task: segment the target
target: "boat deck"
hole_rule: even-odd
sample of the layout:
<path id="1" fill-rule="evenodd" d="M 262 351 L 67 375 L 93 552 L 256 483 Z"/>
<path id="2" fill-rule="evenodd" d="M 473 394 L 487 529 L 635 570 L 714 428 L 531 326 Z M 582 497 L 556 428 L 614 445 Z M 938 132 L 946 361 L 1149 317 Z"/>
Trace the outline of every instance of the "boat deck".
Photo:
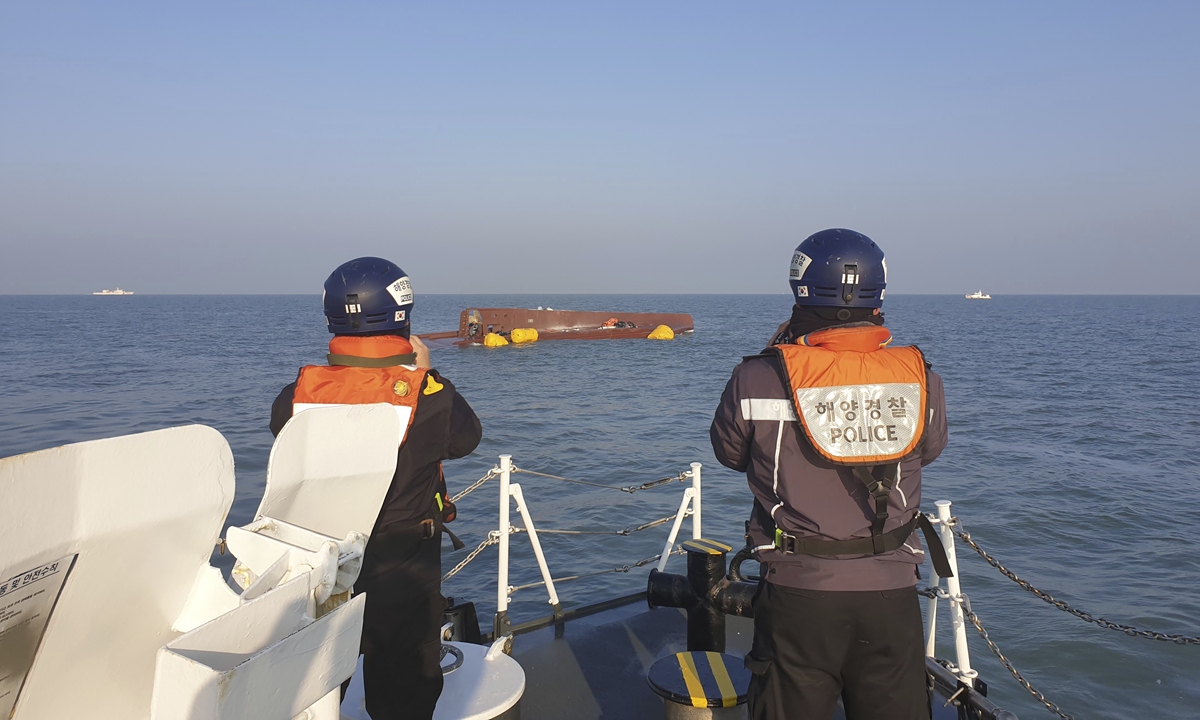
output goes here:
<path id="1" fill-rule="evenodd" d="M 527 686 L 520 706 L 523 720 L 622 718 L 626 720 L 660 720 L 664 714 L 662 700 L 649 688 L 645 675 L 651 664 L 659 658 L 685 650 L 686 616 L 683 610 L 667 608 L 647 609 L 643 601 L 566 622 L 562 638 L 556 638 L 553 626 L 516 636 L 512 653 L 525 670 Z M 1016 715 L 1000 710 L 984 698 L 972 697 L 973 708 L 942 707 L 954 688 L 952 678 L 934 663 L 936 693 L 942 697 L 933 703 L 933 720 L 957 720 L 964 717 L 1016 720 Z M 743 657 L 749 650 L 753 632 L 753 620 L 731 616 L 727 617 L 727 653 Z M 845 717 L 839 705 L 835 720 Z"/>

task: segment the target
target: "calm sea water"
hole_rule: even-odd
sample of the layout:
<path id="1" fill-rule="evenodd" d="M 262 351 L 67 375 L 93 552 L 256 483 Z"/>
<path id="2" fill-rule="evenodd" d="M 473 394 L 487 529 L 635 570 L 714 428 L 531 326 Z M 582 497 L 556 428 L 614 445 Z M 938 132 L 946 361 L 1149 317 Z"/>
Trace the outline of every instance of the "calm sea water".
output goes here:
<path id="1" fill-rule="evenodd" d="M 1175 633 L 1200 634 L 1200 419 L 1200 297 L 1001 297 L 989 302 L 966 301 L 960 296 L 889 296 L 887 320 L 899 342 L 919 344 L 946 380 L 951 445 L 926 474 L 926 506 L 947 498 L 978 540 L 1025 578 L 1062 599 L 1110 619 Z M 483 420 L 484 439 L 474 456 L 446 465 L 452 492 L 462 488 L 491 468 L 499 453 L 511 453 L 519 467 L 607 483 L 636 484 L 704 463 L 705 534 L 737 546 L 750 500 L 743 478 L 716 465 L 708 441 L 708 422 L 730 371 L 742 355 L 756 352 L 788 313 L 789 296 L 421 296 L 415 314 L 419 332 L 456 328 L 459 310 L 472 305 L 693 313 L 697 332 L 670 342 L 550 342 L 495 350 L 454 348 L 435 351 L 434 363 L 467 397 Z M 138 296 L 128 297 L 0 297 L 0 457 L 80 441 L 191 423 L 211 424 L 227 438 L 236 456 L 238 490 L 229 523 L 250 521 L 262 491 L 271 436 L 267 428 L 270 402 L 301 364 L 323 361 L 327 338 L 316 296 Z M 1084 624 L 1025 593 L 960 546 L 963 586 L 997 643 L 1034 684 L 1079 718 L 1200 718 L 1200 648 L 1134 638 Z M 617 529 L 673 513 L 683 486 L 630 495 L 518 475 L 539 527 Z M 629 537 L 555 536 L 543 539 L 554 574 L 560 576 L 624 565 L 660 551 L 666 526 Z M 1030 719 L 1046 716 L 971 634 L 973 659 L 999 703 Z M 484 623 L 494 609 L 495 550 L 491 549 L 446 586 L 445 593 L 477 601 Z M 644 588 L 644 570 L 565 583 L 560 590 L 567 605 L 575 605 Z M 490 484 L 463 501 L 455 528 L 472 547 L 496 521 L 496 486 Z M 514 539 L 514 585 L 538 579 L 526 539 Z M 517 619 L 546 614 L 545 595 L 533 588 L 514 595 Z M 447 569 L 466 553 L 445 554 Z"/>

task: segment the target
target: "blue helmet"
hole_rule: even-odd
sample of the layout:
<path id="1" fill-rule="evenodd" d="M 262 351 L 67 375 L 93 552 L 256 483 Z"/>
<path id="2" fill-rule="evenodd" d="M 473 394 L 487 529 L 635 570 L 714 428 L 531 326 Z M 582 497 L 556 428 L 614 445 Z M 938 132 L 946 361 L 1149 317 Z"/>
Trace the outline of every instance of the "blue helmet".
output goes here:
<path id="1" fill-rule="evenodd" d="M 813 306 L 881 308 L 888 275 L 883 251 L 869 238 L 857 232 L 845 229 L 827 229 L 811 235 L 796 248 L 791 262 L 790 283 L 796 305 Z"/>
<path id="2" fill-rule="evenodd" d="M 329 331 L 336 334 L 393 333 L 408 337 L 414 297 L 410 281 L 405 272 L 395 264 L 387 260 L 373 257 L 361 257 L 340 265 L 324 283 L 323 303 Z"/>

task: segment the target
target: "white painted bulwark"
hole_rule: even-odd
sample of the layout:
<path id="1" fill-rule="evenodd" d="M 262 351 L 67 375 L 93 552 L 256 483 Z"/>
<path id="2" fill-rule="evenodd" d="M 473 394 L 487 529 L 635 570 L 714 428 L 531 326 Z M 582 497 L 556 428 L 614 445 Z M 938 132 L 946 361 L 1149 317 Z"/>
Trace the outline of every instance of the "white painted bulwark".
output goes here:
<path id="1" fill-rule="evenodd" d="M 65 718 L 145 718 L 149 716 L 156 651 L 178 635 L 172 626 L 183 612 L 194 587 L 220 594 L 201 578 L 234 496 L 234 458 L 225 440 L 212 428 L 195 425 L 82 443 L 0 459 L 0 580 L 77 555 L 73 566 L 62 580 L 61 591 L 42 636 L 33 638 L 37 653 L 16 699 L 14 720 L 61 720 Z"/>

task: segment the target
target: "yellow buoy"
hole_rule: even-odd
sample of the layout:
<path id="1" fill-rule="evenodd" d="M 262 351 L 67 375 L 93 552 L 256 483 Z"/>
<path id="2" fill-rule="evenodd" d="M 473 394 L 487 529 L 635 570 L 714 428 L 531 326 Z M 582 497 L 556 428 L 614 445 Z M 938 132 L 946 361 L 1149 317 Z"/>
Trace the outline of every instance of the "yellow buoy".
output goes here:
<path id="1" fill-rule="evenodd" d="M 539 339 L 538 330 L 531 328 L 518 328 L 512 330 L 510 334 L 511 341 L 516 344 L 529 343 L 535 342 Z"/>
<path id="2" fill-rule="evenodd" d="M 484 343 L 485 347 L 500 347 L 508 345 L 508 341 L 501 335 L 494 333 L 488 333 L 484 339 Z"/>
<path id="3" fill-rule="evenodd" d="M 659 325 L 648 335 L 648 339 L 661 340 L 670 340 L 674 338 L 674 333 L 672 329 L 665 325 Z"/>

